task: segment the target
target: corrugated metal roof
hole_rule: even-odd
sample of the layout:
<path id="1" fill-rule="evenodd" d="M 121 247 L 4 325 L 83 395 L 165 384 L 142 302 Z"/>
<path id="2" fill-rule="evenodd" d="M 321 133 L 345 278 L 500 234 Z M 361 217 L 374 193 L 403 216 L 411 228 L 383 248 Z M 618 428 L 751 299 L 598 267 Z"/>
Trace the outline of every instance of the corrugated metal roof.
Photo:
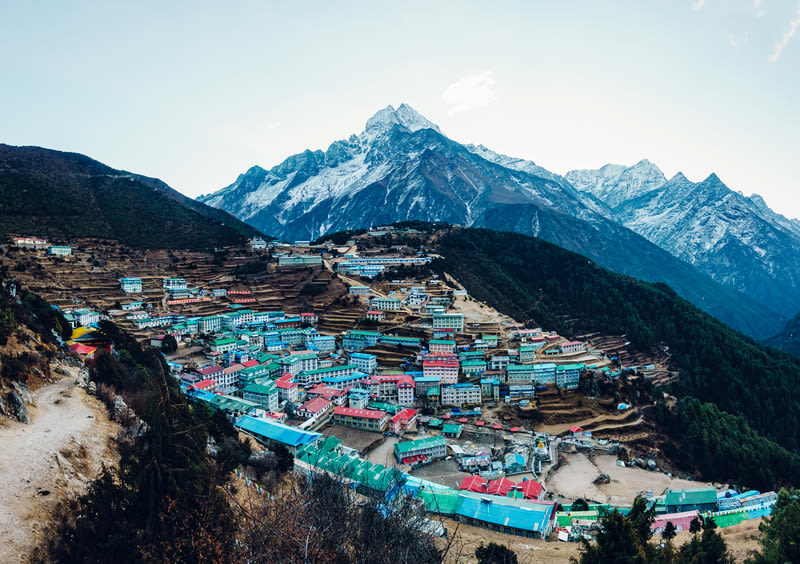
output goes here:
<path id="1" fill-rule="evenodd" d="M 241 429 L 290 446 L 296 447 L 303 444 L 307 444 L 315 441 L 322 436 L 318 433 L 306 431 L 271 421 L 258 419 L 248 416 L 243 416 L 237 421 L 236 426 Z"/>
<path id="2" fill-rule="evenodd" d="M 712 487 L 704 488 L 677 490 L 667 490 L 665 498 L 666 505 L 685 505 L 708 504 L 716 504 L 717 500 L 716 489 Z"/>
<path id="3" fill-rule="evenodd" d="M 462 501 L 456 514 L 466 517 L 497 525 L 536 532 L 541 532 L 545 530 L 552 511 L 552 506 L 508 499 L 489 496 L 475 496 L 462 494 Z"/>

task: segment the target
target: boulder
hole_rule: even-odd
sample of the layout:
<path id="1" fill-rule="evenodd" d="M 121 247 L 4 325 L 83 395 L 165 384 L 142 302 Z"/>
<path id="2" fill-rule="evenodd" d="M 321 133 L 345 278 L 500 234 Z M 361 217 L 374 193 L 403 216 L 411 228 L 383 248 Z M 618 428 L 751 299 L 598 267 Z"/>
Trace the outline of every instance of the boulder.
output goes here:
<path id="1" fill-rule="evenodd" d="M 610 482 L 610 478 L 607 474 L 601 473 L 594 481 L 594 485 L 609 484 Z"/>
<path id="2" fill-rule="evenodd" d="M 9 406 L 12 411 L 20 422 L 27 424 L 30 424 L 31 420 L 30 416 L 27 410 L 26 403 L 22 396 L 13 389 L 8 395 Z"/>
<path id="3" fill-rule="evenodd" d="M 23 399 L 25 403 L 33 405 L 33 396 L 31 391 L 26 384 L 15 381 L 11 383 L 15 392 Z"/>

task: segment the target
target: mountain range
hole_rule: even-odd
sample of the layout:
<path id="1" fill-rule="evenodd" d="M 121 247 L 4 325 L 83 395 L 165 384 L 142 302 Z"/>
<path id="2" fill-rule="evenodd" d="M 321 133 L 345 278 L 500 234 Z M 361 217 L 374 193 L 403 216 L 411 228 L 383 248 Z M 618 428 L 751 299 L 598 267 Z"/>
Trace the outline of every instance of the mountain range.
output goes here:
<path id="1" fill-rule="evenodd" d="M 779 298 L 795 281 L 790 251 L 800 239 L 797 223 L 778 216 L 755 198 L 749 199 L 751 228 L 730 227 L 739 220 L 727 209 L 689 205 L 695 198 L 691 190 L 730 191 L 715 177 L 691 187 L 682 175 L 667 181 L 659 169 L 647 160 L 630 167 L 610 164 L 597 171 L 574 171 L 561 177 L 528 160 L 501 155 L 481 145 L 464 145 L 451 140 L 434 124 L 404 103 L 396 109 L 390 106 L 372 116 L 361 133 L 333 143 L 324 151 L 304 151 L 269 169 L 254 165 L 229 186 L 199 199 L 208 205 L 228 211 L 251 226 L 285 240 L 315 239 L 329 232 L 367 227 L 405 220 L 440 222 L 518 232 L 539 237 L 581 254 L 610 269 L 652 282 L 663 282 L 712 315 L 753 337 L 764 338 L 777 333 L 800 308 L 800 300 Z M 730 223 L 723 236 L 702 228 L 716 221 Z M 672 232 L 659 223 L 658 213 L 673 215 Z M 687 189 L 679 199 L 670 199 L 674 185 Z M 771 235 L 763 241 L 757 230 L 769 225 Z M 758 239 L 758 250 L 746 248 Z M 703 256 L 702 244 L 710 251 Z"/>
<path id="2" fill-rule="evenodd" d="M 202 249 L 246 243 L 247 238 L 260 234 L 257 230 L 236 219 L 225 211 L 209 207 L 178 192 L 157 179 L 114 169 L 84 155 L 34 147 L 17 147 L 0 143 L 0 233 L 43 236 L 66 242 L 73 237 L 93 237 L 118 240 L 131 247 Z"/>

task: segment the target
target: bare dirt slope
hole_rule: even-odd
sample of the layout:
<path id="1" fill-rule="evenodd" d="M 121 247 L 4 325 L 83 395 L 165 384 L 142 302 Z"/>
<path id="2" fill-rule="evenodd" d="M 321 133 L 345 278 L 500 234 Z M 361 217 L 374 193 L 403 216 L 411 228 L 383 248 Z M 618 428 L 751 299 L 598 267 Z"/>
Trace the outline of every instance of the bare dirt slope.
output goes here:
<path id="1" fill-rule="evenodd" d="M 113 439 L 118 427 L 107 419 L 104 407 L 96 398 L 89 396 L 75 384 L 77 369 L 70 369 L 70 376 L 39 389 L 34 395 L 35 407 L 29 408 L 32 419 L 31 425 L 8 421 L 0 423 L 0 543 L 2 547 L 2 560 L 8 562 L 26 562 L 36 545 L 58 502 L 66 496 L 81 491 L 97 474 L 102 464 L 111 465 L 117 462 Z"/>

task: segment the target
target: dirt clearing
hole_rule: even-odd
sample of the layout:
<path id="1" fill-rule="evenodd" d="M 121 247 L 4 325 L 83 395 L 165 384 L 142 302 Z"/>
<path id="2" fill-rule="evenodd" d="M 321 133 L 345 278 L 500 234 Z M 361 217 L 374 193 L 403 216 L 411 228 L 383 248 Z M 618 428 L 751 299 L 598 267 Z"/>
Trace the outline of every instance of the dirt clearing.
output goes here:
<path id="1" fill-rule="evenodd" d="M 627 506 L 632 504 L 637 492 L 651 490 L 658 496 L 668 489 L 699 488 L 713 485 L 707 483 L 670 478 L 665 473 L 648 471 L 642 469 L 616 466 L 616 456 L 604 455 L 589 457 L 583 453 L 565 455 L 565 463 L 550 476 L 546 484 L 548 489 L 570 500 L 580 498 L 614 505 Z M 593 481 L 602 473 L 607 474 L 612 481 L 608 484 L 595 485 Z"/>
<path id="2" fill-rule="evenodd" d="M 89 396 L 75 384 L 77 370 L 70 368 L 70 375 L 55 383 L 43 387 L 34 393 L 35 407 L 28 407 L 33 422 L 29 425 L 10 421 L 0 424 L 0 543 L 5 562 L 25 562 L 41 539 L 41 532 L 48 522 L 57 503 L 66 496 L 83 490 L 88 482 L 96 476 L 103 462 L 108 465 L 117 463 L 113 439 L 117 431 L 117 425 L 108 420 L 104 407 L 98 399 Z"/>

